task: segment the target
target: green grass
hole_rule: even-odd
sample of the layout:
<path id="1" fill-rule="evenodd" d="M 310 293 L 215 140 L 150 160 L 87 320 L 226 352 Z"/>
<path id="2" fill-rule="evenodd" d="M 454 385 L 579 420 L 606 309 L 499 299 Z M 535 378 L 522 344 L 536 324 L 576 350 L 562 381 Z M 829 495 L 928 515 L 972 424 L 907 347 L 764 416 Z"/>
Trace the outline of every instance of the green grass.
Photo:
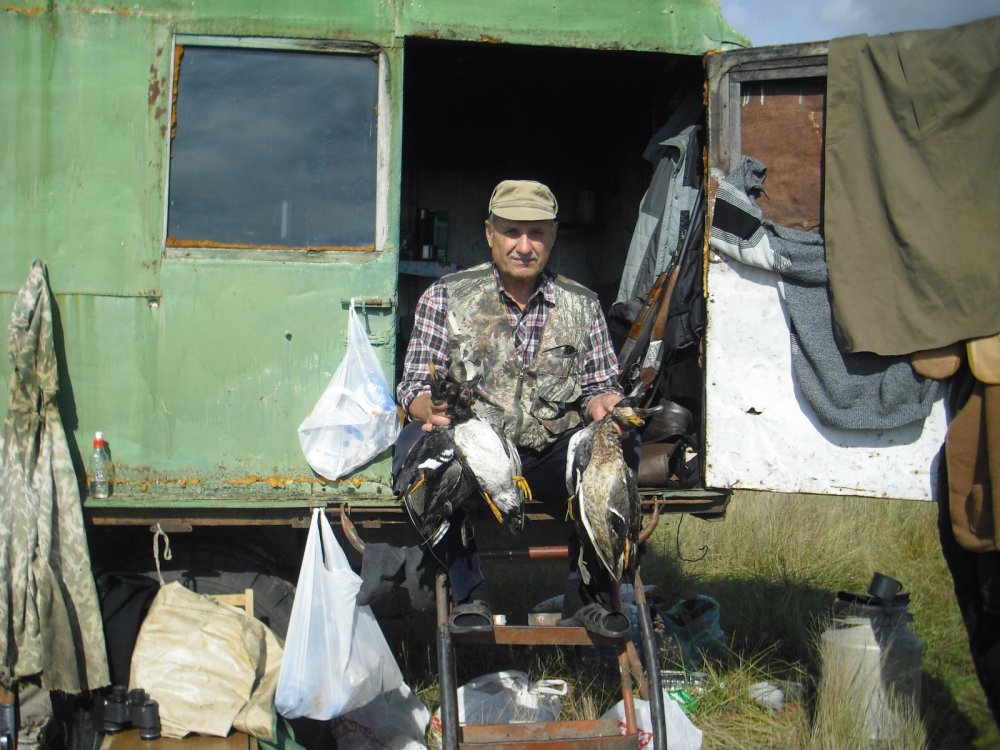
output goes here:
<path id="1" fill-rule="evenodd" d="M 937 537 L 936 508 L 931 503 L 822 496 L 795 496 L 742 492 L 735 493 L 725 520 L 708 522 L 684 516 L 665 516 L 647 546 L 642 565 L 642 580 L 657 587 L 654 605 L 663 611 L 678 601 L 701 593 L 718 601 L 725 642 L 711 650 L 702 669 L 709 674 L 692 720 L 704 731 L 704 748 L 802 748 L 840 750 L 871 747 L 849 689 L 822 680 L 819 635 L 829 622 L 832 603 L 838 591 L 864 592 L 876 570 L 901 581 L 910 595 L 911 628 L 923 643 L 921 710 L 886 747 L 947 749 L 1000 747 L 1000 737 L 974 673 L 966 636 Z M 563 708 L 563 718 L 587 718 L 599 715 L 619 699 L 617 675 L 608 669 L 583 663 L 571 649 L 509 649 L 465 646 L 458 659 L 459 683 L 479 674 L 506 669 L 523 669 L 534 679 L 559 676 L 571 682 L 571 693 Z M 510 563 L 488 568 L 495 612 L 506 612 L 511 623 L 521 622 L 533 603 L 561 592 L 566 563 Z M 430 614 L 408 620 L 405 632 L 386 631 L 397 644 L 407 681 L 433 711 L 438 701 L 433 619 Z M 749 698 L 748 685 L 762 680 L 799 682 L 805 689 L 803 700 L 773 714 Z M 664 650 L 662 668 L 672 668 L 669 651 Z"/>

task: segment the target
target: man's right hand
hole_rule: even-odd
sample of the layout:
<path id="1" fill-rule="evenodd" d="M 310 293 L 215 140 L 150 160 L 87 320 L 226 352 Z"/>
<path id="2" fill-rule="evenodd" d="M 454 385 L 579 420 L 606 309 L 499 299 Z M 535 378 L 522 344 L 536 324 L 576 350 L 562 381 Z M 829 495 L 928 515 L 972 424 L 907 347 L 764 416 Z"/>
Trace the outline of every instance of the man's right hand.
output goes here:
<path id="1" fill-rule="evenodd" d="M 422 393 L 412 400 L 408 409 L 411 419 L 423 422 L 422 430 L 428 432 L 435 426 L 450 426 L 452 419 L 445 414 L 448 407 L 447 403 L 436 404 L 432 402 L 430 393 Z"/>

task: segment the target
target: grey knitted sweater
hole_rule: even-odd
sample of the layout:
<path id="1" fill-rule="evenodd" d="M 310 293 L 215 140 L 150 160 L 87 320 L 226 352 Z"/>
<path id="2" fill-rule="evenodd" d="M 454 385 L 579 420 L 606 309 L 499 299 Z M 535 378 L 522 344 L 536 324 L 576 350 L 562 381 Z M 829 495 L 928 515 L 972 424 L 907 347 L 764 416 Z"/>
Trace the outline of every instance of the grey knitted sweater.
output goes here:
<path id="1" fill-rule="evenodd" d="M 907 356 L 883 356 L 870 353 L 843 353 L 835 341 L 823 239 L 820 235 L 779 226 L 762 218 L 753 196 L 762 189 L 767 167 L 750 157 L 743 157 L 742 161 L 725 180 L 727 190 L 720 189 L 716 200 L 728 202 L 724 215 L 739 215 L 739 231 L 733 233 L 724 226 L 711 228 L 712 247 L 738 260 L 758 259 L 764 262 L 754 264 L 776 271 L 781 279 L 779 287 L 790 321 L 791 352 L 794 377 L 802 398 L 808 403 L 821 423 L 836 428 L 862 430 L 886 430 L 925 419 L 939 394 L 939 383 L 914 373 Z M 755 219 L 763 230 L 748 231 Z"/>

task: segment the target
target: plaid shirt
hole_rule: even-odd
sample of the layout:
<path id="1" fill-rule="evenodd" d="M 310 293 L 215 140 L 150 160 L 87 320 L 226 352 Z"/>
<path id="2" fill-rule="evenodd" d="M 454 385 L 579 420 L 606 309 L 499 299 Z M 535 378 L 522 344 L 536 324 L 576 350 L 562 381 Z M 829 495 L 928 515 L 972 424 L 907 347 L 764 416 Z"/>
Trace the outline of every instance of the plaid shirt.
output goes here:
<path id="1" fill-rule="evenodd" d="M 416 396 L 429 391 L 429 361 L 446 370 L 449 364 L 448 302 L 445 284 L 438 279 L 424 292 L 417 304 L 413 331 L 406 355 L 402 377 L 397 387 L 397 398 L 405 411 Z M 514 336 L 515 350 L 526 367 L 536 355 L 549 308 L 555 304 L 554 277 L 549 271 L 543 271 L 540 284 L 523 311 L 503 289 L 495 264 L 493 270 L 499 296 L 505 307 Z M 606 392 L 622 393 L 617 381 L 618 364 L 600 305 L 595 302 L 591 327 L 591 348 L 587 351 L 580 380 L 583 411 L 594 396 Z"/>

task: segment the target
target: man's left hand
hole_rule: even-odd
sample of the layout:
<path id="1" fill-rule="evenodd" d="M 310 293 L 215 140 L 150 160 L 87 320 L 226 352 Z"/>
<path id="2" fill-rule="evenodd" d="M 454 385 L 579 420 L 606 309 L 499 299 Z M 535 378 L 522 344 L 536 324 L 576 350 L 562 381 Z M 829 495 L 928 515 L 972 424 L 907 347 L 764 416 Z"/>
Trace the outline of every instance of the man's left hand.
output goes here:
<path id="1" fill-rule="evenodd" d="M 593 397 L 588 404 L 586 409 L 588 421 L 596 421 L 601 419 L 609 413 L 624 398 L 621 394 L 614 392 L 606 392 Z M 624 434 L 623 430 L 616 423 L 615 427 L 620 436 Z"/>

